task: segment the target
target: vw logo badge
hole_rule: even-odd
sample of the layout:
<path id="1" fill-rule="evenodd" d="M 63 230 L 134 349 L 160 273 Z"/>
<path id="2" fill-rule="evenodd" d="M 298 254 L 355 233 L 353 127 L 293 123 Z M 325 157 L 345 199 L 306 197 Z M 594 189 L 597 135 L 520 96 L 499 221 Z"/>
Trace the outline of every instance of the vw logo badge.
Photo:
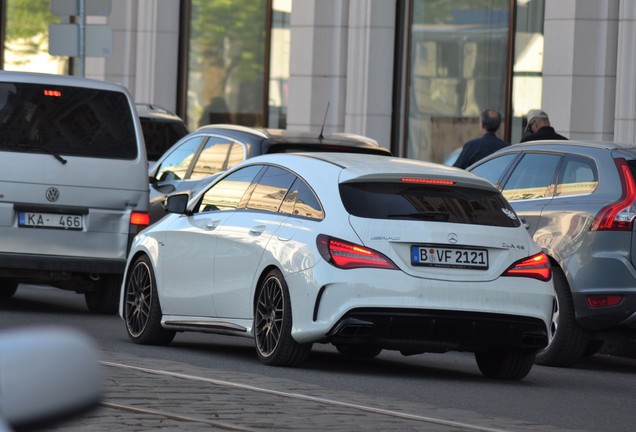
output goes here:
<path id="1" fill-rule="evenodd" d="M 59 198 L 60 193 L 58 189 L 54 187 L 50 187 L 52 188 L 47 189 L 45 195 L 47 200 L 51 202 L 56 202 Z"/>
<path id="2" fill-rule="evenodd" d="M 457 234 L 453 233 L 450 233 L 448 236 L 448 241 L 453 244 L 456 244 L 458 241 Z"/>

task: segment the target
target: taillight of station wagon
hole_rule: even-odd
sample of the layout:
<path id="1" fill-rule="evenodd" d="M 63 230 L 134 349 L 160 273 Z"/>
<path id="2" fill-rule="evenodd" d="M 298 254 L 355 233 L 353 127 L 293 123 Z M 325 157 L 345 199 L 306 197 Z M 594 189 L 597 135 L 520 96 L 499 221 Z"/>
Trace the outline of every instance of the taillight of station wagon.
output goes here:
<path id="1" fill-rule="evenodd" d="M 615 160 L 621 184 L 622 194 L 619 200 L 603 208 L 596 216 L 590 228 L 591 231 L 631 231 L 633 227 L 633 222 L 636 217 L 636 185 L 629 166 L 624 159 L 619 158 Z"/>
<path id="2" fill-rule="evenodd" d="M 551 277 L 551 266 L 548 258 L 545 253 L 542 252 L 516 262 L 503 273 L 503 276 L 527 277 L 537 279 L 543 281 L 549 281 Z"/>
<path id="3" fill-rule="evenodd" d="M 374 250 L 360 245 L 324 235 L 317 236 L 317 247 L 322 257 L 328 262 L 336 267 L 344 269 L 367 268 L 398 269 L 397 267 L 389 258 Z"/>

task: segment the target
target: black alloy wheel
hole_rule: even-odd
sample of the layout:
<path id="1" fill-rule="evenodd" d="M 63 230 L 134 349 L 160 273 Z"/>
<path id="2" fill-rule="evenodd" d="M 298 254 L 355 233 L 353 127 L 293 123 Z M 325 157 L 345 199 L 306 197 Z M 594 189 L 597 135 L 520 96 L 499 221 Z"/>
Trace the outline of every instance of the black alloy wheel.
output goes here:
<path id="1" fill-rule="evenodd" d="M 136 259 L 129 271 L 125 287 L 124 302 L 124 318 L 126 325 L 126 329 L 130 339 L 135 343 L 151 345 L 167 345 L 174 339 L 175 331 L 165 329 L 161 325 L 162 312 L 159 302 L 154 274 L 149 258 L 143 255 Z"/>
<path id="2" fill-rule="evenodd" d="M 254 319 L 254 334 L 257 353 L 260 360 L 267 365 L 276 366 L 299 366 L 307 359 L 311 350 L 311 344 L 298 344 L 291 335 L 292 321 L 292 314 L 289 294 L 287 285 L 281 273 L 277 270 L 271 270 L 263 280 L 257 292 Z"/>

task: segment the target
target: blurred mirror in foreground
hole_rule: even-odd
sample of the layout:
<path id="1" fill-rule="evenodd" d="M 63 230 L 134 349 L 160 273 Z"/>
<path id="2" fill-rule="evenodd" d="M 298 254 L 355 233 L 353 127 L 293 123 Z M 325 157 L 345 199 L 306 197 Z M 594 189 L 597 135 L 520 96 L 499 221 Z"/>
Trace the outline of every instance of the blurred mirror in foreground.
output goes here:
<path id="1" fill-rule="evenodd" d="M 103 375 L 98 360 L 98 350 L 94 342 L 86 335 L 76 330 L 68 328 L 47 326 L 4 330 L 0 332 L 0 432 L 15 430 L 37 430 L 38 426 L 50 426 L 54 422 L 59 422 L 96 406 L 101 398 L 103 389 Z"/>

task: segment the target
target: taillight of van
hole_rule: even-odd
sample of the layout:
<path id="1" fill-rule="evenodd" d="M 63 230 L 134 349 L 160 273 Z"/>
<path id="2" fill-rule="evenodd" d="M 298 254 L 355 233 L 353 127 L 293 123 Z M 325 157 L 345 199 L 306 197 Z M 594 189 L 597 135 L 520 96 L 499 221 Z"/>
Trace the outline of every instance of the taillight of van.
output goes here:
<path id="1" fill-rule="evenodd" d="M 130 221 L 131 233 L 135 234 L 142 231 L 144 229 L 150 224 L 150 217 L 148 213 L 138 212 L 132 212 L 130 217 Z"/>

